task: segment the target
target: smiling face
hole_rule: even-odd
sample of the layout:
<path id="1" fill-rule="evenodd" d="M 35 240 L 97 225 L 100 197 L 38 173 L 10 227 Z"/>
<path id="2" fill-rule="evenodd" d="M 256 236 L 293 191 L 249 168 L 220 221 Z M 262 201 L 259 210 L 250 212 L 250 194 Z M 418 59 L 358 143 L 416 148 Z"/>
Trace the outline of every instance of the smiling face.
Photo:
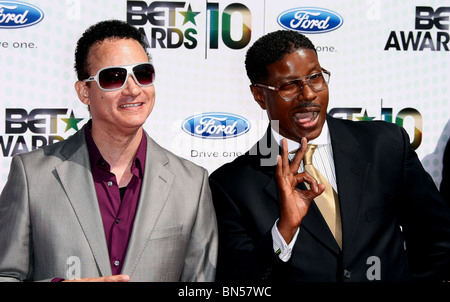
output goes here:
<path id="1" fill-rule="evenodd" d="M 256 101 L 262 109 L 266 110 L 270 121 L 279 121 L 279 133 L 285 137 L 295 141 L 300 141 L 302 137 L 306 137 L 308 141 L 318 137 L 321 132 L 326 119 L 327 108 L 328 104 L 328 87 L 322 91 L 316 92 L 311 89 L 305 81 L 302 91 L 297 97 L 290 101 L 285 100 L 279 96 L 278 92 L 261 87 L 251 86 L 252 92 Z M 318 61 L 317 53 L 310 49 L 297 49 L 296 51 L 287 54 L 280 60 L 267 66 L 267 72 L 268 76 L 266 80 L 263 84 L 276 87 L 286 82 L 316 73 L 321 71 L 321 67 Z"/>
<path id="2" fill-rule="evenodd" d="M 102 91 L 95 82 L 87 83 L 80 81 L 76 82 L 76 88 L 79 98 L 84 104 L 89 105 L 92 118 L 93 129 L 97 128 L 109 133 L 123 133 L 136 131 L 142 127 L 153 108 L 155 100 L 155 89 L 153 85 L 148 87 L 140 87 L 134 80 L 132 76 L 129 76 L 125 85 L 123 88 L 115 91 Z M 111 66 L 135 64 L 149 61 L 148 57 L 144 49 L 136 40 L 130 39 L 108 39 L 92 46 L 88 54 L 89 72 L 91 76 L 96 74 L 100 69 Z"/>

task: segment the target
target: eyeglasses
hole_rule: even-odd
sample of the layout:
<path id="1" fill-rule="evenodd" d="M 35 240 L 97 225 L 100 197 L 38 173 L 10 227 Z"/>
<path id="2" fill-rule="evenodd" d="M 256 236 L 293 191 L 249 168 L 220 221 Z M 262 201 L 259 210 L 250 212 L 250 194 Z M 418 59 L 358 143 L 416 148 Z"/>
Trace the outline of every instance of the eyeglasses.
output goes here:
<path id="1" fill-rule="evenodd" d="M 260 84 L 254 84 L 254 86 L 265 88 L 275 91 L 286 101 L 290 101 L 297 97 L 301 92 L 306 81 L 308 85 L 313 91 L 318 92 L 323 90 L 327 87 L 330 77 L 330 72 L 322 68 L 321 72 L 316 73 L 296 79 L 286 82 L 282 84 L 277 87 Z"/>
<path id="2" fill-rule="evenodd" d="M 90 82 L 94 81 L 98 83 L 99 88 L 105 91 L 113 91 L 121 89 L 124 87 L 130 74 L 132 75 L 135 81 L 139 86 L 144 87 L 152 86 L 155 79 L 155 71 L 153 65 L 147 62 L 145 63 L 140 63 L 128 65 L 122 65 L 107 67 L 100 69 L 95 76 L 92 76 L 87 79 L 83 80 L 83 82 Z"/>

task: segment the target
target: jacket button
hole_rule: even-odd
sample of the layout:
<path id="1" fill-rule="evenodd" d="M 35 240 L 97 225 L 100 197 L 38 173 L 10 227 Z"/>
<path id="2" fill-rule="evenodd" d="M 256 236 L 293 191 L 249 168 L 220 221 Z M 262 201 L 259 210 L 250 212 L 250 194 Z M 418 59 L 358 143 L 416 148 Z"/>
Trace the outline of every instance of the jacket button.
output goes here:
<path id="1" fill-rule="evenodd" d="M 345 270 L 344 269 L 343 276 L 347 279 L 349 279 L 351 276 L 351 271 Z"/>

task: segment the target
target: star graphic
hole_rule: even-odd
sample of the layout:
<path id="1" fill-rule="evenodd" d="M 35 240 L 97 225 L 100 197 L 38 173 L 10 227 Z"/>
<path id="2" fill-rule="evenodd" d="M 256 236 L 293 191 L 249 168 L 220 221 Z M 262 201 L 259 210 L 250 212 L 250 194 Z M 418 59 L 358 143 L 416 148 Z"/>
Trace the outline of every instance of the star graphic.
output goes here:
<path id="1" fill-rule="evenodd" d="M 184 17 L 183 25 L 189 22 L 194 23 L 192 24 L 196 25 L 195 18 L 200 12 L 193 12 L 191 8 L 191 5 L 189 4 L 187 11 L 183 12 L 180 11 L 180 12 Z"/>
<path id="2" fill-rule="evenodd" d="M 75 117 L 72 110 L 70 117 L 71 118 L 61 118 L 61 120 L 65 122 L 67 125 L 65 131 L 66 132 L 72 128 L 76 130 L 74 131 L 78 131 L 79 130 L 77 125 L 81 120 L 82 122 L 83 118 L 75 118 Z"/>
<path id="3" fill-rule="evenodd" d="M 369 117 L 367 114 L 367 110 L 365 110 L 364 113 L 364 115 L 360 117 L 355 117 L 360 121 L 371 121 L 376 117 Z"/>

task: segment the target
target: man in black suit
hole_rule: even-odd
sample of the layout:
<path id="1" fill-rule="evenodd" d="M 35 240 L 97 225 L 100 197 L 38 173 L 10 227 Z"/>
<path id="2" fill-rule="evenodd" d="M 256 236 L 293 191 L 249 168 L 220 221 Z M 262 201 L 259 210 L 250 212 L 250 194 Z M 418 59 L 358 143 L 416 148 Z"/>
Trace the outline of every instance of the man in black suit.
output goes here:
<path id="1" fill-rule="evenodd" d="M 219 225 L 219 254 L 217 280 L 327 281 L 408 281 L 416 279 L 437 280 L 449 280 L 450 266 L 450 208 L 443 199 L 429 175 L 424 170 L 416 154 L 410 147 L 410 140 L 404 129 L 394 124 L 379 121 L 359 122 L 337 119 L 327 115 L 329 72 L 320 66 L 314 45 L 304 36 L 296 32 L 280 30 L 263 36 L 248 50 L 245 63 L 252 93 L 256 102 L 268 114 L 270 125 L 264 137 L 247 153 L 217 169 L 209 178 Z M 312 159 L 314 167 L 327 179 L 328 183 L 304 171 L 308 143 L 317 146 Z M 331 190 L 335 197 L 332 211 L 325 211 L 318 200 Z M 349 86 L 357 89 L 358 75 L 348 80 Z M 329 225 L 328 216 L 334 221 Z"/>

